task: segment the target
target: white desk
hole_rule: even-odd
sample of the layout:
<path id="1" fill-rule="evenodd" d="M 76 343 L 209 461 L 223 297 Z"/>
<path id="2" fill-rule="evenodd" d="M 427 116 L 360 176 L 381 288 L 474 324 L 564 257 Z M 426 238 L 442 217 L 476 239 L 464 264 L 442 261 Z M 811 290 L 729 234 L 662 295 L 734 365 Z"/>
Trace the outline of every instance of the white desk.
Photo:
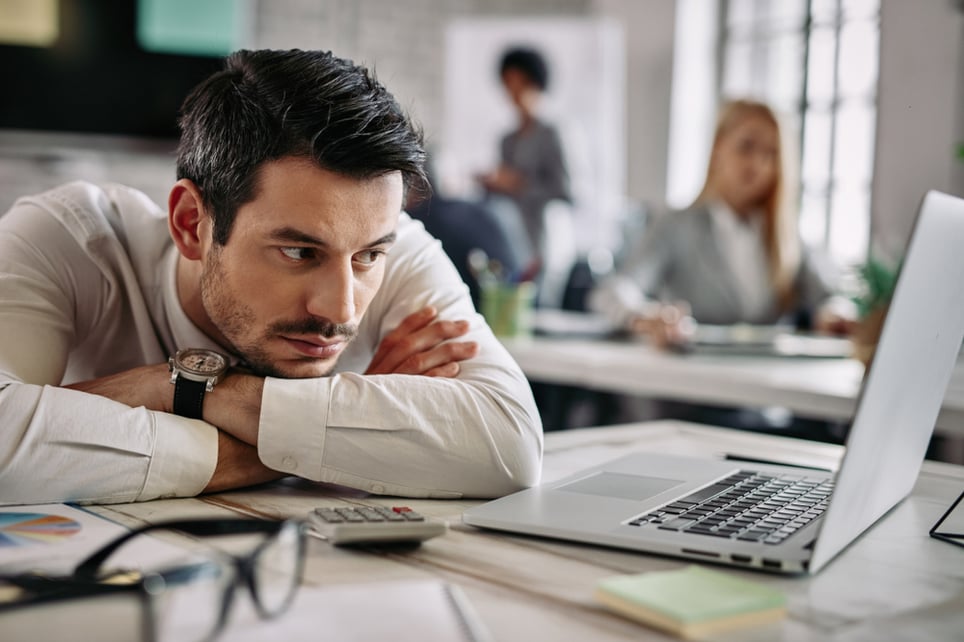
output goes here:
<path id="1" fill-rule="evenodd" d="M 853 359 L 832 359 L 721 355 L 681 355 L 658 350 L 643 343 L 543 337 L 504 339 L 504 343 L 530 380 L 569 385 L 617 393 L 732 406 L 783 406 L 801 415 L 819 419 L 847 421 L 852 418 L 864 371 L 863 364 Z M 950 382 L 937 424 L 938 433 L 964 435 L 964 363 L 959 363 Z"/>
<path id="2" fill-rule="evenodd" d="M 678 568 L 686 561 L 478 530 L 460 524 L 460 514 L 473 501 L 407 500 L 369 496 L 296 480 L 288 480 L 259 488 L 191 499 L 96 507 L 96 512 L 129 525 L 179 517 L 241 513 L 266 518 L 302 516 L 318 504 L 406 504 L 424 513 L 450 521 L 451 531 L 410 552 L 378 553 L 337 549 L 312 539 L 305 579 L 306 588 L 429 578 L 441 579 L 460 586 L 495 639 L 502 642 L 551 640 L 572 641 L 662 640 L 671 638 L 601 610 L 591 598 L 595 582 L 609 575 Z M 789 597 L 789 617 L 780 624 L 743 633 L 728 640 L 893 640 L 898 632 L 907 633 L 906 640 L 958 640 L 964 628 L 964 550 L 928 537 L 926 532 L 964 486 L 964 468 L 927 461 L 912 495 L 814 578 L 785 578 L 738 570 L 725 571 L 778 587 Z M 711 456 L 727 452 L 834 468 L 842 451 L 836 446 L 674 422 L 654 422 L 547 434 L 544 478 L 552 479 L 635 449 Z M 284 627 L 286 618 L 307 616 L 295 601 L 294 612 L 268 626 Z M 346 636 L 330 631 L 316 639 L 346 640 Z M 392 642 L 406 641 L 405 629 L 400 629 Z M 371 614 L 377 618 L 379 605 L 371 604 Z"/>

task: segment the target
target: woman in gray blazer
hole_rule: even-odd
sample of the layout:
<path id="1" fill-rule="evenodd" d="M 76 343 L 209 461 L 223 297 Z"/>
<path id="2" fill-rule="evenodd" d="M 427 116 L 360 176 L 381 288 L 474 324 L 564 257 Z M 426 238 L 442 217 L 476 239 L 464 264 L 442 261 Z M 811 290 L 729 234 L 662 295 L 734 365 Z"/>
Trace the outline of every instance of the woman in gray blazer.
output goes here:
<path id="1" fill-rule="evenodd" d="M 605 314 L 620 327 L 651 336 L 658 343 L 682 341 L 693 326 L 690 320 L 712 324 L 754 323 L 769 324 L 804 313 L 818 329 L 835 332 L 847 330 L 852 313 L 846 300 L 833 296 L 834 276 L 828 265 L 822 265 L 803 247 L 796 232 L 795 219 L 784 205 L 784 177 L 778 121 L 770 108 L 761 103 L 743 100 L 726 103 L 721 113 L 714 137 L 705 186 L 691 208 L 665 215 L 651 222 L 640 240 L 629 250 L 617 271 L 602 282 L 589 296 L 590 307 Z"/>

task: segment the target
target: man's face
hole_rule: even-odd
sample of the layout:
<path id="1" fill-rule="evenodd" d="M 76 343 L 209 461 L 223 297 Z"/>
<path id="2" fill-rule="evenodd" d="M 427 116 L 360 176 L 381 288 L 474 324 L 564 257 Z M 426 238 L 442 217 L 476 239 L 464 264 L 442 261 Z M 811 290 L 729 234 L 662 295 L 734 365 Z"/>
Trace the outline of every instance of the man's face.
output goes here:
<path id="1" fill-rule="evenodd" d="M 403 181 L 399 171 L 369 179 L 354 179 L 319 168 L 306 159 L 287 158 L 262 165 L 256 198 L 240 207 L 227 242 L 223 247 L 210 242 L 210 219 L 205 219 L 203 232 L 208 242 L 201 279 L 201 299 L 206 312 L 223 337 L 257 374 L 289 378 L 315 377 L 330 374 L 345 347 L 357 333 L 358 325 L 384 278 L 385 256 L 394 241 L 403 195 Z"/>

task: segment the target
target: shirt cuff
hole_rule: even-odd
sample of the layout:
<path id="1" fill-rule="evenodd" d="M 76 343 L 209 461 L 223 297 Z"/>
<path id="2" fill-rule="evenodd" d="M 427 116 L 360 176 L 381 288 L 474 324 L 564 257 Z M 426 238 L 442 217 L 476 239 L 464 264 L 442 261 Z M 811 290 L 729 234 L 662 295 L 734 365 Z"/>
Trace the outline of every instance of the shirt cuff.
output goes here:
<path id="1" fill-rule="evenodd" d="M 152 412 L 154 427 L 154 448 L 144 487 L 137 499 L 141 501 L 166 498 L 195 496 L 203 491 L 214 474 L 218 455 L 218 432 L 215 427 L 205 422 L 160 412 Z"/>
<path id="2" fill-rule="evenodd" d="M 278 379 L 267 377 L 263 388 L 258 437 L 258 455 L 264 465 L 277 471 L 321 481 L 324 469 L 323 460 L 333 377 L 297 379 Z"/>

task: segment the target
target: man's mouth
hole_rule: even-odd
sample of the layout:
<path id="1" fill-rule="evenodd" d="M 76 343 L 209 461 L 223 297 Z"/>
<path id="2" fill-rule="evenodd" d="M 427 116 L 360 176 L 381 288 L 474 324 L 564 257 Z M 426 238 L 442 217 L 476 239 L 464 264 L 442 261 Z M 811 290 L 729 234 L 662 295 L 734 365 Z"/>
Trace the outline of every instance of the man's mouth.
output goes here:
<path id="1" fill-rule="evenodd" d="M 337 356 L 344 348 L 348 342 L 343 338 L 300 337 L 280 336 L 284 341 L 296 351 L 305 356 L 318 359 L 328 359 Z"/>

